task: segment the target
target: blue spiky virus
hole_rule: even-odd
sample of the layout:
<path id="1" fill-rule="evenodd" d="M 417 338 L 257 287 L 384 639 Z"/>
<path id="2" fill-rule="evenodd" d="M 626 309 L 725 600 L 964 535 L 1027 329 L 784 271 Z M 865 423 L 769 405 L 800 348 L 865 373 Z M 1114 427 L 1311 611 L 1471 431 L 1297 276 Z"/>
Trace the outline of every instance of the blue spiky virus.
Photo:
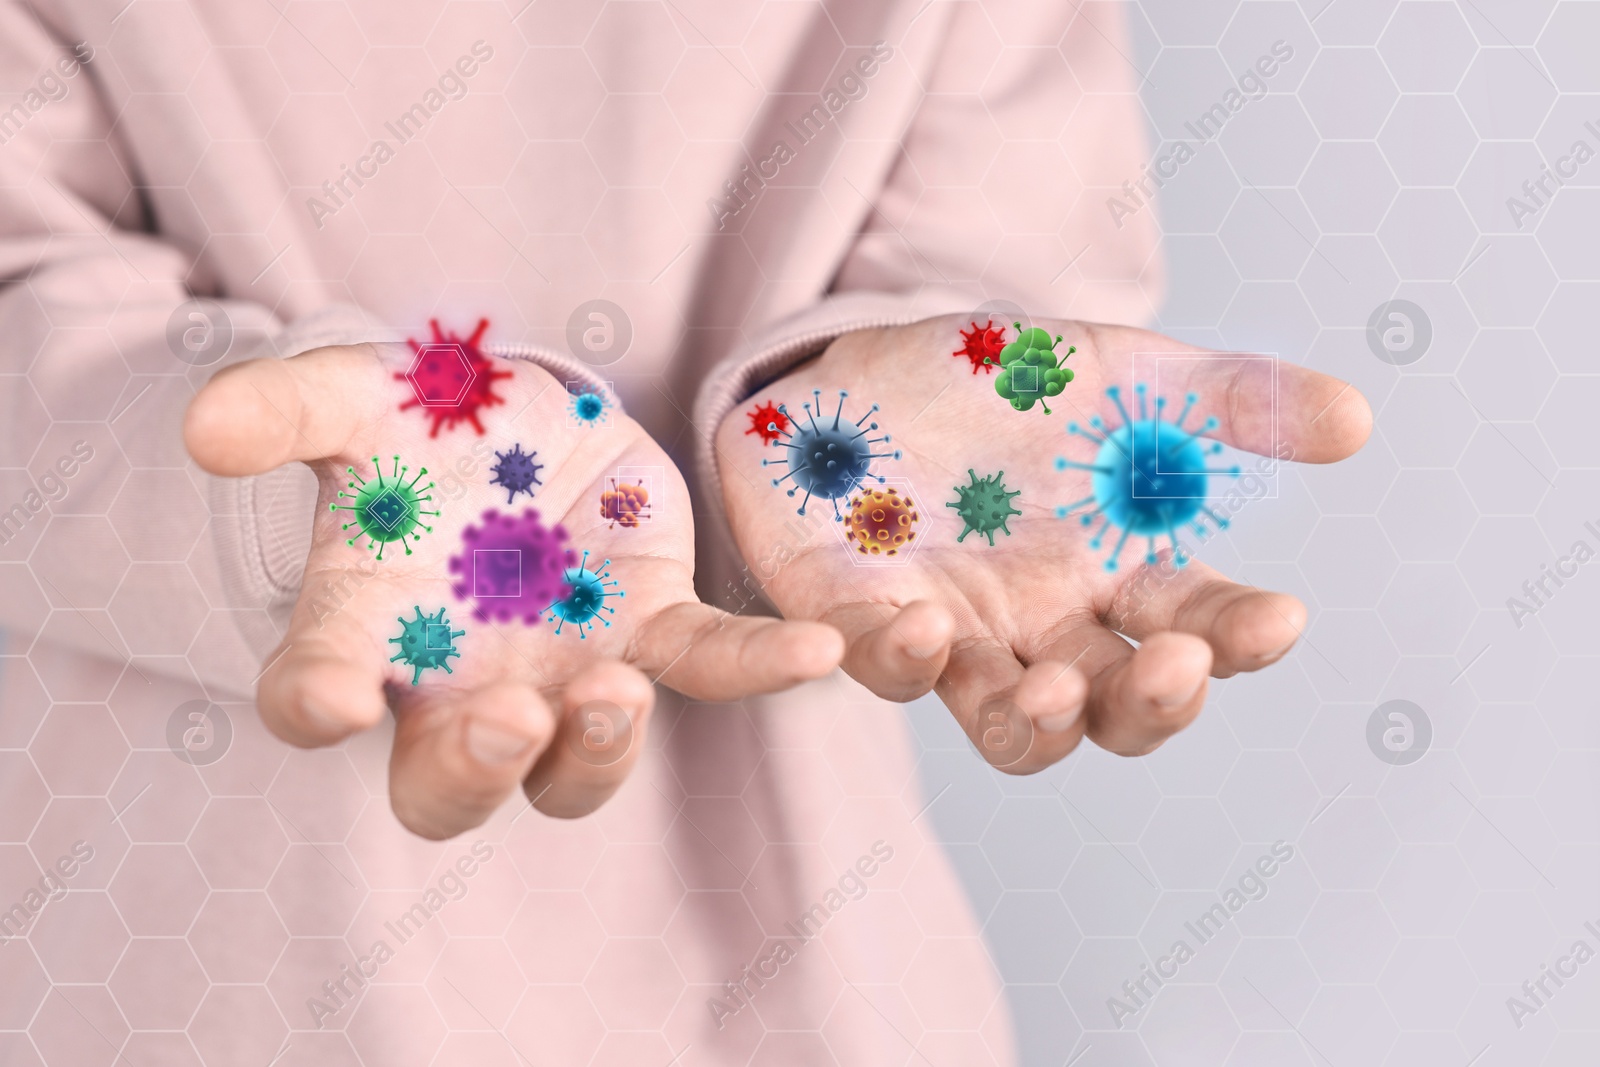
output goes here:
<path id="1" fill-rule="evenodd" d="M 424 615 L 418 605 L 413 619 L 397 617 L 403 629 L 400 637 L 391 637 L 388 642 L 399 644 L 399 650 L 390 662 L 403 661 L 414 668 L 413 685 L 419 685 L 423 670 L 442 668 L 448 673 L 453 673 L 448 660 L 460 654 L 454 643 L 454 639 L 465 635 L 465 630 L 453 631 L 442 607 L 433 615 Z"/>
<path id="2" fill-rule="evenodd" d="M 842 417 L 842 407 L 849 393 L 840 390 L 838 408 L 830 423 L 826 418 L 820 424 L 820 390 L 813 390 L 814 402 L 803 404 L 807 417 L 805 421 L 798 420 L 781 404 L 778 409 L 789 422 L 789 430 L 780 429 L 776 423 L 769 424 L 769 429 L 779 434 L 785 454 L 782 460 L 763 459 L 762 466 L 785 465 L 788 473 L 771 481 L 775 487 L 790 479 L 795 483 L 786 491 L 791 498 L 802 489 L 807 495 L 798 508 L 798 514 L 804 515 L 812 495 L 831 500 L 837 521 L 844 521 L 837 501 L 851 495 L 863 482 L 874 478 L 882 485 L 886 478 L 870 473 L 873 459 L 901 459 L 900 451 L 877 453 L 872 448 L 892 441 L 888 433 L 872 438 L 868 434 L 879 429 L 877 422 L 862 426 L 879 408 L 876 403 L 858 420 L 852 423 Z"/>
<path id="3" fill-rule="evenodd" d="M 1119 386 L 1108 387 L 1106 393 L 1121 415 L 1122 425 L 1109 429 L 1098 415 L 1090 419 L 1088 430 L 1069 422 L 1068 433 L 1095 442 L 1099 449 L 1091 464 L 1056 458 L 1057 470 L 1077 469 L 1091 472 L 1092 495 L 1056 509 L 1057 518 L 1077 515 L 1084 526 L 1091 525 L 1097 517 L 1103 520 L 1088 544 L 1098 550 L 1108 529 L 1115 525 L 1122 533 L 1103 564 L 1107 571 L 1115 571 L 1123 547 L 1131 536 L 1147 537 L 1146 563 L 1157 561 L 1157 535 L 1166 534 L 1172 542 L 1174 565 L 1182 567 L 1188 559 L 1177 538 L 1179 527 L 1191 523 L 1196 532 L 1204 532 L 1202 516 L 1211 518 L 1219 530 L 1228 527 L 1228 520 L 1207 506 L 1207 486 L 1211 475 L 1237 476 L 1240 468 L 1208 468 L 1208 458 L 1222 451 L 1221 443 L 1204 441 L 1200 436 L 1217 428 L 1218 420 L 1211 416 L 1195 431 L 1183 427 L 1199 396 L 1189 393 L 1181 413 L 1170 423 L 1163 420 L 1165 398 L 1156 398 L 1154 417 L 1148 414 L 1145 384 L 1135 385 L 1139 418 L 1132 418 L 1123 403 Z"/>
<path id="4" fill-rule="evenodd" d="M 608 420 L 608 413 L 613 405 L 609 396 L 601 388 L 585 383 L 569 385 L 570 396 L 569 413 L 578 424 L 585 426 L 604 425 Z"/>
<path id="5" fill-rule="evenodd" d="M 559 635 L 564 625 L 570 623 L 578 628 L 580 639 L 584 639 L 597 621 L 608 628 L 613 624 L 606 616 L 616 612 L 605 602 L 611 597 L 621 598 L 626 595 L 620 588 L 620 581 L 611 578 L 609 570 L 610 560 L 605 559 L 595 571 L 586 567 L 590 553 L 586 550 L 579 564 L 564 571 L 563 579 L 571 589 L 567 595 L 550 606 L 548 620 L 557 624 L 555 632 Z"/>
<path id="6" fill-rule="evenodd" d="M 537 474 L 544 467 L 534 461 L 538 452 L 524 454 L 519 442 L 508 452 L 496 452 L 497 461 L 493 468 L 494 476 L 490 482 L 508 489 L 509 493 L 507 504 L 511 503 L 519 492 L 534 496 L 533 486 L 543 485 Z"/>

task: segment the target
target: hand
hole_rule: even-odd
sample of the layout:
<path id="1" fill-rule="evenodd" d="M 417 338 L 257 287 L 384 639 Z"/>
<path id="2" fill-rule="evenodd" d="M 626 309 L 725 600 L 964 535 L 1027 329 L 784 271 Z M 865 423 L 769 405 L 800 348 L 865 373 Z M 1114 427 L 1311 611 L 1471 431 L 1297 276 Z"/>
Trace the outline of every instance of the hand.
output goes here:
<path id="1" fill-rule="evenodd" d="M 781 561 L 759 568 L 766 594 L 788 618 L 824 621 L 842 631 L 848 644 L 843 668 L 877 694 L 901 702 L 935 689 L 991 763 L 1018 774 L 1041 770 L 1070 752 L 1085 734 L 1107 750 L 1129 755 L 1147 753 L 1194 719 L 1205 701 L 1208 677 L 1259 669 L 1284 656 L 1305 625 L 1306 609 L 1293 597 L 1237 585 L 1195 560 L 1179 568 L 1165 533 L 1155 564 L 1142 535 L 1119 547 L 1120 530 L 1057 517 L 1057 508 L 1092 496 L 1089 471 L 1057 468 L 1057 457 L 1095 463 L 1102 431 L 1124 422 L 1106 387 L 1120 385 L 1122 399 L 1138 420 L 1133 380 L 1135 352 L 1206 357 L 1165 361 L 1146 401 L 1153 416 L 1156 384 L 1166 391 L 1170 424 L 1190 392 L 1198 398 L 1184 426 L 1197 431 L 1209 415 L 1220 421 L 1205 434 L 1243 451 L 1320 463 L 1343 459 L 1358 450 L 1370 432 L 1371 409 L 1347 384 L 1291 364 L 1271 362 L 1211 353 L 1141 330 L 1079 323 L 1040 323 L 1058 343 L 1050 363 L 1077 347 L 1065 364 L 1076 376 L 1052 375 L 1056 394 L 1018 411 L 996 391 L 997 372 L 951 356 L 971 318 L 943 317 L 904 327 L 851 333 L 751 399 L 784 403 L 791 418 L 809 422 L 803 407 L 820 390 L 820 425 L 831 426 L 841 390 L 847 390 L 842 427 L 878 425 L 861 440 L 892 434 L 872 451 L 901 454 L 873 460 L 867 490 L 896 488 L 916 505 L 915 550 L 906 565 L 864 567 L 835 524 L 834 502 L 847 517 L 860 488 L 835 502 L 813 494 L 801 519 L 795 514 L 806 493 L 790 496 L 771 482 L 786 475 L 789 449 L 750 435 L 749 407 L 730 413 L 717 433 L 717 452 L 731 526 L 746 560 Z M 965 532 L 955 488 L 1001 473 L 1014 510 L 1006 531 Z M 1213 509 L 1233 480 L 1223 475 L 1208 479 Z M 1094 437 L 1062 433 L 1070 420 Z M 1153 374 L 1155 359 L 1146 358 L 1138 370 Z M 1182 434 L 1160 445 L 1163 457 Z"/>
<path id="2" fill-rule="evenodd" d="M 844 649 L 837 633 L 819 624 L 736 618 L 699 602 L 692 588 L 693 532 L 687 489 L 669 458 L 638 425 L 613 406 L 603 425 L 585 425 L 568 411 L 572 400 L 563 384 L 529 362 L 492 361 L 509 376 L 491 383 L 505 404 L 480 409 L 483 437 L 466 424 L 430 438 L 429 408 L 400 411 L 413 388 L 394 374 L 409 367 L 413 354 L 404 344 L 323 348 L 294 358 L 243 363 L 219 373 L 195 398 L 186 417 L 185 443 L 200 466 L 220 476 L 251 476 L 297 460 L 317 473 L 321 492 L 302 589 L 286 635 L 258 684 L 259 711 L 272 732 L 296 746 L 326 746 L 374 725 L 391 709 L 397 719 L 390 774 L 391 803 L 402 823 L 423 836 L 442 839 L 481 824 L 519 782 L 544 813 L 571 817 L 592 811 L 619 787 L 643 745 L 656 679 L 698 699 L 727 700 L 785 688 L 832 671 Z M 586 634 L 567 622 L 558 635 L 544 603 L 532 603 L 533 569 L 521 556 L 535 622 L 474 619 L 474 601 L 459 599 L 452 586 L 475 581 L 462 533 L 491 510 L 518 517 L 532 506 L 544 527 L 565 526 L 577 561 L 598 572 L 604 559 L 622 597 L 610 597 Z M 374 481 L 374 456 L 391 485 L 397 456 L 420 491 L 434 482 L 418 536 L 368 548 L 349 507 L 357 480 Z M 458 656 L 443 656 L 450 672 L 394 662 L 403 620 L 443 608 Z M 607 523 L 599 502 L 619 466 L 657 469 L 647 521 Z M 542 466 L 532 499 L 491 483 L 492 469 L 517 443 Z M 464 557 L 467 570 L 452 574 L 451 557 Z M 484 557 L 486 569 L 506 557 Z"/>

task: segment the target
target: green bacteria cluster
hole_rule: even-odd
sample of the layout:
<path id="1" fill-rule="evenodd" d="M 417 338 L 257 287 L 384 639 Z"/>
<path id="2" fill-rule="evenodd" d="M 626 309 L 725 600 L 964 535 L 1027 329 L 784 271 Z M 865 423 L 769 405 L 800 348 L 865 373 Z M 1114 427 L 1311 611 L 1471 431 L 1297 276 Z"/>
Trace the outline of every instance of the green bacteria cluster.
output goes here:
<path id="1" fill-rule="evenodd" d="M 1063 339 L 1059 334 L 1053 338 L 1044 330 L 1036 327 L 1024 329 L 1017 321 L 1018 337 L 1001 350 L 999 360 L 1000 372 L 995 381 L 995 391 L 1019 411 L 1029 410 L 1039 401 L 1046 416 L 1052 412 L 1043 402 L 1046 397 L 1058 396 L 1074 377 L 1074 371 L 1065 365 L 1066 359 L 1076 352 L 1075 346 L 1070 347 L 1065 354 L 1058 356 L 1054 349 Z"/>
<path id="2" fill-rule="evenodd" d="M 969 484 L 954 486 L 959 501 L 947 503 L 947 507 L 955 508 L 966 526 L 957 538 L 958 544 L 971 532 L 987 535 L 990 546 L 994 545 L 994 533 L 998 530 L 1010 536 L 1007 522 L 1010 516 L 1022 514 L 1011 506 L 1012 498 L 1020 495 L 1020 491 L 1007 491 L 1003 481 L 1003 470 L 990 477 L 978 478 L 973 469 L 969 468 Z"/>
<path id="3" fill-rule="evenodd" d="M 454 643 L 454 639 L 465 635 L 465 630 L 453 631 L 442 607 L 433 615 L 424 615 L 417 605 L 414 619 L 397 618 L 403 628 L 400 637 L 391 637 L 388 641 L 399 645 L 399 650 L 389 662 L 403 661 L 414 669 L 412 685 L 419 685 L 423 670 L 443 668 L 447 673 L 453 673 L 448 660 L 460 654 Z"/>

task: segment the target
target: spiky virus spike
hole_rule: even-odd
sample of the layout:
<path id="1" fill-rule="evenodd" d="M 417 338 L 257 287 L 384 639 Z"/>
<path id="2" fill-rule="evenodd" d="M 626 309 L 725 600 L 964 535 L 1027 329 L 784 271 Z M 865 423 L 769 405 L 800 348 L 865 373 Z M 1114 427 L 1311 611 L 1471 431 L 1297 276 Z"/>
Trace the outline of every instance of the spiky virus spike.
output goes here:
<path id="1" fill-rule="evenodd" d="M 981 327 L 973 320 L 971 331 L 959 330 L 964 345 L 951 354 L 955 357 L 965 357 L 970 361 L 974 376 L 981 370 L 987 372 L 1000 363 L 1000 355 L 1006 344 L 1004 326 L 996 327 L 990 319 Z"/>
<path id="2" fill-rule="evenodd" d="M 510 370 L 497 368 L 482 352 L 479 345 L 489 325 L 488 319 L 480 319 L 473 333 L 467 338 L 443 331 L 437 319 L 429 321 L 433 340 L 425 343 L 408 339 L 415 356 L 407 371 L 395 373 L 394 378 L 410 383 L 413 395 L 399 407 L 401 411 L 420 406 L 432 421 L 430 437 L 437 437 L 441 428 L 453 428 L 463 422 L 469 423 L 480 436 L 486 433 L 478 414 L 485 408 L 503 404 L 506 400 L 494 392 L 493 382 L 514 377 Z"/>
<path id="3" fill-rule="evenodd" d="M 556 624 L 555 633 L 559 635 L 564 624 L 571 623 L 578 628 L 580 639 L 586 639 L 587 633 L 597 621 L 608 628 L 612 625 L 610 619 L 603 616 L 614 614 L 615 610 L 604 602 L 611 597 L 621 598 L 625 596 L 618 580 L 611 579 L 609 570 L 610 560 L 605 559 L 597 570 L 587 569 L 587 561 L 590 554 L 586 549 L 579 564 L 564 571 L 564 580 L 571 591 L 550 605 L 548 620 Z"/>
<path id="4" fill-rule="evenodd" d="M 376 478 L 370 481 L 362 479 L 353 466 L 346 469 L 353 478 L 346 487 L 354 492 L 339 491 L 338 498 L 349 500 L 349 504 L 330 503 L 329 511 L 348 510 L 353 512 L 353 520 L 341 526 L 345 532 L 356 526 L 369 540 L 366 548 L 378 547 L 377 558 L 382 561 L 384 548 L 389 544 L 399 541 L 408 556 L 413 553 L 407 540 L 421 540 L 421 531 L 432 533 L 432 527 L 423 523 L 423 518 L 439 516 L 438 510 L 426 510 L 423 505 L 432 502 L 433 482 L 419 487 L 419 481 L 429 472 L 423 466 L 409 482 L 404 479 L 410 468 L 401 465 L 399 456 L 395 454 L 392 474 L 385 478 L 379 457 L 373 457 Z M 355 546 L 360 536 L 347 539 L 347 545 Z"/>
<path id="5" fill-rule="evenodd" d="M 862 426 L 880 408 L 875 404 L 858 420 L 852 423 L 844 419 L 842 411 L 848 392 L 840 390 L 838 407 L 830 422 L 820 408 L 820 390 L 814 390 L 814 403 L 805 403 L 806 421 L 797 421 L 781 404 L 779 409 L 792 423 L 791 431 L 780 431 L 785 455 L 783 460 L 762 459 L 763 466 L 787 465 L 787 474 L 771 481 L 774 487 L 791 480 L 795 483 L 786 492 L 791 497 L 803 490 L 807 495 L 797 509 L 802 516 L 812 496 L 822 497 L 832 502 L 836 520 L 843 521 L 838 501 L 854 492 L 868 479 L 874 478 L 882 485 L 886 478 L 870 473 L 874 459 L 901 459 L 900 450 L 880 453 L 873 451 L 874 446 L 892 442 L 889 434 L 873 437 L 867 435 L 879 428 L 877 422 Z"/>
<path id="6" fill-rule="evenodd" d="M 1154 417 L 1149 416 L 1146 385 L 1139 383 L 1135 388 L 1139 418 L 1132 418 L 1116 385 L 1105 390 L 1122 418 L 1122 425 L 1110 430 L 1096 415 L 1087 431 L 1075 422 L 1067 424 L 1068 433 L 1098 445 L 1093 463 L 1084 463 L 1057 457 L 1056 469 L 1090 471 L 1092 494 L 1055 510 L 1058 517 L 1077 516 L 1084 527 L 1100 522 L 1088 544 L 1098 550 L 1113 525 L 1121 531 L 1105 562 L 1105 570 L 1115 571 L 1124 545 L 1133 535 L 1147 538 L 1146 563 L 1157 562 L 1157 535 L 1165 534 L 1171 542 L 1175 566 L 1184 566 L 1189 560 L 1178 540 L 1179 527 L 1189 523 L 1196 534 L 1207 534 L 1203 519 L 1208 517 L 1219 530 L 1228 528 L 1228 520 L 1207 506 L 1208 479 L 1211 475 L 1238 476 L 1239 467 L 1219 468 L 1207 466 L 1208 458 L 1222 452 L 1221 443 L 1204 441 L 1202 435 L 1217 428 L 1217 418 L 1207 418 L 1196 431 L 1183 427 L 1199 397 L 1190 392 L 1181 413 L 1173 422 L 1164 421 L 1165 398 L 1156 398 Z"/>
<path id="7" fill-rule="evenodd" d="M 610 488 L 601 492 L 600 515 L 608 521 L 608 529 L 620 524 L 625 528 L 636 528 L 650 517 L 649 493 L 643 485 L 624 483 L 619 484 L 613 477 Z"/>
<path id="8" fill-rule="evenodd" d="M 759 405 L 747 414 L 751 421 L 751 427 L 745 431 L 746 435 L 757 434 L 764 445 L 777 445 L 790 424 L 787 416 L 776 404 L 769 400 L 765 404 Z"/>
<path id="9" fill-rule="evenodd" d="M 519 442 L 508 452 L 496 452 L 497 462 L 492 469 L 495 475 L 491 480 L 491 484 L 496 484 L 508 489 L 509 493 L 507 504 L 513 502 L 517 493 L 521 492 L 533 497 L 533 486 L 543 484 L 537 474 L 544 466 L 534 462 L 537 452 L 524 454 Z"/>
<path id="10" fill-rule="evenodd" d="M 596 386 L 581 384 L 571 394 L 569 405 L 569 413 L 579 425 L 590 427 L 607 424 L 608 414 L 614 403 L 605 391 Z"/>
<path id="11" fill-rule="evenodd" d="M 454 639 L 465 635 L 465 630 L 453 631 L 442 607 L 433 615 L 423 615 L 420 606 L 415 606 L 415 619 L 396 617 L 402 628 L 401 636 L 387 639 L 399 645 L 399 650 L 390 662 L 403 661 L 414 668 L 413 685 L 419 685 L 423 670 L 441 668 L 448 673 L 453 673 L 448 661 L 450 657 L 457 657 L 461 654 L 454 644 Z"/>
<path id="12" fill-rule="evenodd" d="M 957 539 L 959 544 L 971 531 L 986 535 L 990 545 L 994 545 L 994 535 L 996 530 L 1012 535 L 1007 526 L 1008 517 L 1022 513 L 1011 506 L 1011 499 L 1019 495 L 1021 490 L 1007 491 L 1003 482 L 1003 470 L 994 475 L 980 479 L 969 467 L 969 484 L 952 487 L 959 499 L 955 502 L 947 502 L 946 506 L 957 509 L 965 527 Z"/>

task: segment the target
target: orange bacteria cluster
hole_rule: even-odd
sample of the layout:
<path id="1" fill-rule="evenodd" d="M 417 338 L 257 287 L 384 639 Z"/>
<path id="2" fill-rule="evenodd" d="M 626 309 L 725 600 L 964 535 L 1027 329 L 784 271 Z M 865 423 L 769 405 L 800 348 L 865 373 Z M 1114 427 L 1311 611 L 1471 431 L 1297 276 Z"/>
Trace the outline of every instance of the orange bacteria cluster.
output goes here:
<path id="1" fill-rule="evenodd" d="M 866 490 L 851 501 L 847 527 L 851 543 L 861 555 L 895 556 L 915 538 L 914 525 L 920 520 L 912 499 L 901 496 L 895 488 Z"/>
<path id="2" fill-rule="evenodd" d="M 637 528 L 642 520 L 648 519 L 649 493 L 643 485 L 616 482 L 613 478 L 611 487 L 601 493 L 600 515 L 608 520 L 608 526 L 613 527 L 619 524 L 626 528 Z"/>

